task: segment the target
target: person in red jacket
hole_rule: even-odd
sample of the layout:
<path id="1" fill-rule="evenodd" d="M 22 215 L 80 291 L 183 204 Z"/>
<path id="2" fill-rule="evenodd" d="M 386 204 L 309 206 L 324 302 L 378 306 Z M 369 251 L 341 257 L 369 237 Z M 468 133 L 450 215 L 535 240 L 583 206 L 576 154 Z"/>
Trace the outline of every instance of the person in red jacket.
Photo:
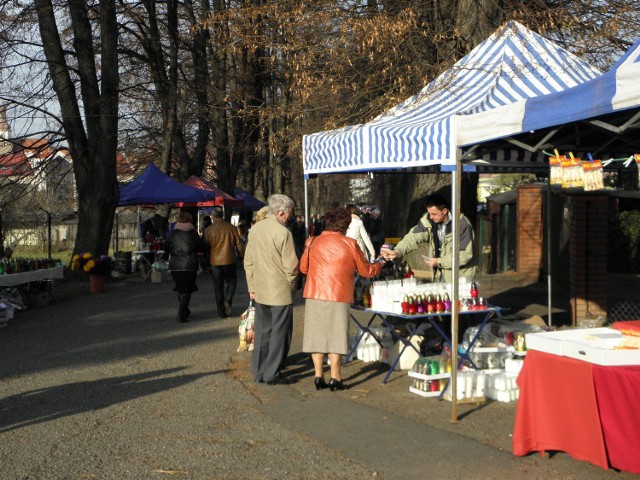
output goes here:
<path id="1" fill-rule="evenodd" d="M 300 261 L 300 271 L 307 276 L 303 295 L 306 300 L 303 341 L 303 351 L 310 353 L 314 365 L 316 389 L 329 387 L 332 391 L 345 389 L 341 374 L 341 364 L 342 356 L 348 354 L 349 310 L 354 298 L 354 275 L 356 271 L 362 276 L 369 278 L 376 276 L 381 272 L 382 262 L 369 263 L 355 240 L 345 235 L 351 221 L 351 212 L 344 208 L 333 208 L 324 215 L 325 227 L 321 234 L 306 241 L 304 251 Z M 328 385 L 324 379 L 323 364 L 325 353 L 329 356 L 331 375 Z"/>

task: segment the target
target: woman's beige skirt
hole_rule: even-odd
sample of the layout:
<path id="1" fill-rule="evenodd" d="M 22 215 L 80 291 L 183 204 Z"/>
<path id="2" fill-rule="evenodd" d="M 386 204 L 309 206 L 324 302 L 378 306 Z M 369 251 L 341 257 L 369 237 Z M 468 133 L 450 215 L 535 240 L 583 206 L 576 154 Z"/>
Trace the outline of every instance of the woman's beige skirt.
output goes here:
<path id="1" fill-rule="evenodd" d="M 310 353 L 334 353 L 344 355 L 348 354 L 349 311 L 350 307 L 347 303 L 310 299 L 306 299 L 303 342 L 303 351 Z"/>

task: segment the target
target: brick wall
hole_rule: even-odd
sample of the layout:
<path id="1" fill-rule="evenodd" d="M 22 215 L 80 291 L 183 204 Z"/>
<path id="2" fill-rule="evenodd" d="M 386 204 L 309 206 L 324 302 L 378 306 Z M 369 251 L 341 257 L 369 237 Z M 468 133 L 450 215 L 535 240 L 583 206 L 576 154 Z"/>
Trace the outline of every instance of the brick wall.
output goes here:
<path id="1" fill-rule="evenodd" d="M 596 195 L 576 194 L 567 196 L 570 215 L 570 234 L 569 289 L 573 325 L 577 324 L 578 320 L 594 318 L 601 316 L 606 317 L 607 307 L 607 257 L 608 197 L 604 195 Z"/>
<path id="2" fill-rule="evenodd" d="M 543 257 L 543 208 L 542 189 L 540 185 L 531 184 L 518 187 L 517 192 L 517 227 L 518 231 L 517 256 L 517 272 L 533 281 L 540 280 Z"/>

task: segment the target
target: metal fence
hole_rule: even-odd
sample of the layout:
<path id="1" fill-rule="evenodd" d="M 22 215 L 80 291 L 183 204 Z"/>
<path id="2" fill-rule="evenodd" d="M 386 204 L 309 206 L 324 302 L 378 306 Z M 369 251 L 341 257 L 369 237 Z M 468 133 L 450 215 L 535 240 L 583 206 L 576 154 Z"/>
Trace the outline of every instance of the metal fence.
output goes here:
<path id="1" fill-rule="evenodd" d="M 640 303 L 629 301 L 618 301 L 614 303 L 611 303 L 608 309 L 607 318 L 609 322 L 632 320 L 640 320 Z"/>
<path id="2" fill-rule="evenodd" d="M 42 258 L 51 257 L 55 258 L 68 256 L 73 249 L 77 233 L 77 216 L 73 214 L 49 214 L 45 212 L 31 212 L 18 215 L 3 215 L 1 224 L 2 238 L 1 246 L 8 248 L 18 256 Z M 117 212 L 111 236 L 111 252 L 135 250 L 140 238 L 137 211 Z"/>

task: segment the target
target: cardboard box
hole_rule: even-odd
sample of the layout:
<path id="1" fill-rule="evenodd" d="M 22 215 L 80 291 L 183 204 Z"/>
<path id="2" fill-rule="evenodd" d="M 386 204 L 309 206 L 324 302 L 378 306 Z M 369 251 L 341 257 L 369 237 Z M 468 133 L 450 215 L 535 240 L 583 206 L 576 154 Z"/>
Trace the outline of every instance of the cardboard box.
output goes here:
<path id="1" fill-rule="evenodd" d="M 154 283 L 161 283 L 166 282 L 168 278 L 166 270 L 153 270 L 151 273 L 151 282 Z"/>
<path id="2" fill-rule="evenodd" d="M 572 330 L 561 330 L 561 331 L 530 333 L 525 334 L 525 341 L 527 349 L 536 350 L 561 356 L 563 356 L 563 339 L 572 338 L 573 334 L 571 334 Z"/>
<path id="3" fill-rule="evenodd" d="M 25 304 L 29 307 L 40 307 L 47 306 L 51 303 L 52 299 L 52 294 L 48 290 L 43 292 L 27 292 L 23 293 L 23 299 Z"/>
<path id="4" fill-rule="evenodd" d="M 616 350 L 615 347 L 620 343 L 622 336 L 619 331 L 609 328 L 594 328 L 590 329 L 578 329 L 530 334 L 526 335 L 527 348 L 569 357 L 600 365 L 640 365 L 640 349 L 626 349 Z"/>

